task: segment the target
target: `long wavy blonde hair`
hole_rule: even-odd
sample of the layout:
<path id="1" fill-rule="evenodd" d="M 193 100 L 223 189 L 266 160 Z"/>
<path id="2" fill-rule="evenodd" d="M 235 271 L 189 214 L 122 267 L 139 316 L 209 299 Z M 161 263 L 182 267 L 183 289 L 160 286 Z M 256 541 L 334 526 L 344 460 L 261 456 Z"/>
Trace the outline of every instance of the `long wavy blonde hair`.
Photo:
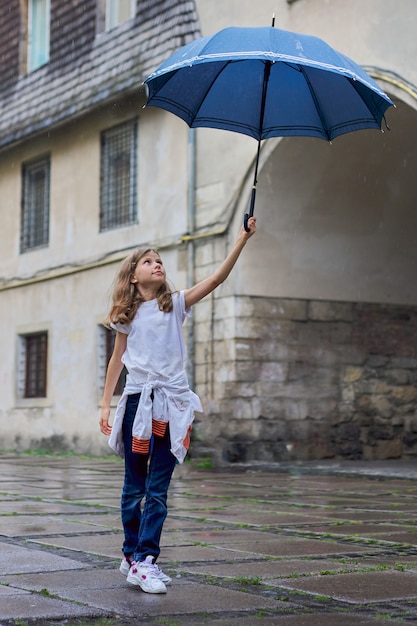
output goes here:
<path id="1" fill-rule="evenodd" d="M 112 296 L 112 305 L 104 323 L 107 327 L 112 323 L 118 323 L 127 324 L 131 322 L 135 316 L 139 306 L 144 300 L 133 282 L 131 282 L 131 278 L 141 257 L 150 252 L 158 253 L 156 249 L 142 247 L 133 251 L 122 263 L 116 278 Z M 160 311 L 169 312 L 173 309 L 172 298 L 172 291 L 167 281 L 158 290 L 157 297 L 158 304 Z"/>

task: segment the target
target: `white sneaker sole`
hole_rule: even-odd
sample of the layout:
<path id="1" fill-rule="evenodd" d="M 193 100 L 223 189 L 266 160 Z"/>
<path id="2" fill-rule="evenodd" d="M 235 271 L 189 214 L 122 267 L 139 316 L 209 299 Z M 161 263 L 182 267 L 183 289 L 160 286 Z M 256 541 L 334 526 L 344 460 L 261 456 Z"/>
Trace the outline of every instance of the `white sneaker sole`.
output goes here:
<path id="1" fill-rule="evenodd" d="M 156 594 L 162 594 L 167 592 L 165 585 L 162 583 L 160 583 L 164 586 L 158 589 L 152 589 L 146 588 L 146 584 L 145 583 L 141 583 L 137 578 L 128 576 L 127 578 L 127 582 L 132 585 L 137 586 L 139 586 L 143 592 L 147 593 Z"/>

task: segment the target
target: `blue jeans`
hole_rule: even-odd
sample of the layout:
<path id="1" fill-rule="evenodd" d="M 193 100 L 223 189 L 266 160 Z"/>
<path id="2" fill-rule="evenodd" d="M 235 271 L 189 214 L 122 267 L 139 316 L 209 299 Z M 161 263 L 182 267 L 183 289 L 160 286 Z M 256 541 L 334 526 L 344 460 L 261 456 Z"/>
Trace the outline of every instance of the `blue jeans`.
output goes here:
<path id="1" fill-rule="evenodd" d="M 124 532 L 123 554 L 132 557 L 138 562 L 143 561 L 149 554 L 157 558 L 160 552 L 160 539 L 163 525 L 167 515 L 167 494 L 173 471 L 177 462 L 170 450 L 169 424 L 164 437 L 152 436 L 149 455 L 140 454 L 132 452 L 132 428 L 139 400 L 140 394 L 128 395 L 123 424 L 123 438 L 125 450 L 125 472 L 124 483 L 121 500 L 121 516 Z M 144 498 L 144 503 L 142 511 L 142 502 Z"/>

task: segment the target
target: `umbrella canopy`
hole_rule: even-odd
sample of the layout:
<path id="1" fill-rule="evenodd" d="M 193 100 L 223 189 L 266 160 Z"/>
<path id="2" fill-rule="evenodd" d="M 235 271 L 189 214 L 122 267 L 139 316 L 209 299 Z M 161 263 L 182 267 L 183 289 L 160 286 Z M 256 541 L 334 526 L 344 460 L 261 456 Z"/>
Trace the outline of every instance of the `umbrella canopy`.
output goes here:
<path id="1" fill-rule="evenodd" d="M 259 141 L 250 214 L 253 214 L 257 177 L 260 143 L 262 139 L 280 136 L 313 136 L 329 141 L 345 133 L 363 129 L 380 129 L 386 109 L 393 104 L 388 97 L 360 66 L 316 37 L 286 31 L 272 27 L 232 27 L 226 28 L 211 36 L 198 39 L 181 48 L 162 64 L 145 81 L 149 91 L 147 105 L 162 107 L 180 117 L 191 127 L 210 127 L 243 133 Z"/>

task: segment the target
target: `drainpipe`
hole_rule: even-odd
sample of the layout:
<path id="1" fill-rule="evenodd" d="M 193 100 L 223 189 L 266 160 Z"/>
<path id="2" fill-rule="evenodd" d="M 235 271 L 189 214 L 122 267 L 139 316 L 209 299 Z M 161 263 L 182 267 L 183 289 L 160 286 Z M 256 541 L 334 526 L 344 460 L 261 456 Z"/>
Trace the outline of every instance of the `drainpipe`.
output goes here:
<path id="1" fill-rule="evenodd" d="M 189 147 L 188 154 L 189 169 L 188 204 L 188 232 L 191 236 L 195 230 L 195 197 L 196 175 L 196 148 L 195 129 L 190 128 L 188 138 Z M 187 373 L 189 382 L 191 389 L 194 389 L 195 381 L 194 352 L 194 321 L 192 315 L 187 321 Z M 188 239 L 188 265 L 187 288 L 193 287 L 195 281 L 195 243 L 193 238 Z"/>

